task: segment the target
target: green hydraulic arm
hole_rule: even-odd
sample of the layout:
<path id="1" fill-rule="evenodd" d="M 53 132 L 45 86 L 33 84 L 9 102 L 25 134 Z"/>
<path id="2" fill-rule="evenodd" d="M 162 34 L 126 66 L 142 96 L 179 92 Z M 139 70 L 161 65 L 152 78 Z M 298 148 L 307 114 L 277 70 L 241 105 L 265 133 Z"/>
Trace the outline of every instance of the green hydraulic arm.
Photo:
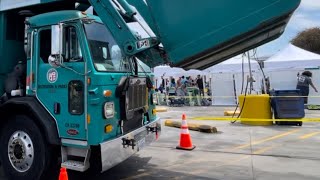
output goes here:
<path id="1" fill-rule="evenodd" d="M 94 7 L 94 9 L 101 19 L 111 32 L 117 41 L 122 47 L 124 52 L 128 55 L 133 55 L 155 46 L 159 44 L 157 38 L 139 13 L 134 7 L 129 5 L 125 0 L 111 1 L 113 0 L 89 0 L 90 4 Z M 149 37 L 141 38 L 135 34 L 134 30 L 128 26 L 128 22 L 136 22 L 139 27 L 148 34 Z"/>
<path id="2" fill-rule="evenodd" d="M 277 38 L 283 33 L 288 22 L 293 12 L 299 5 L 301 0 L 242 0 L 240 1 L 228 0 L 122 0 L 89 0 L 89 1 L 101 19 L 112 32 L 119 44 L 121 44 L 125 53 L 129 55 L 136 55 L 147 64 L 152 67 L 161 63 L 169 63 L 174 66 L 181 67 L 187 69 L 204 69 L 246 51 L 271 41 Z M 147 46 L 139 50 L 139 40 L 130 29 L 128 25 L 129 20 L 137 22 L 144 28 L 155 33 L 148 38 Z"/>
<path id="3" fill-rule="evenodd" d="M 9 9 L 21 8 L 22 9 L 32 5 L 45 8 L 39 13 L 49 12 L 54 10 L 53 5 L 58 5 L 60 9 L 71 7 L 73 3 L 78 3 L 74 9 L 84 11 L 92 5 L 95 14 L 99 16 L 103 22 L 111 32 L 117 42 L 124 53 L 128 56 L 135 56 L 151 67 L 161 64 L 169 64 L 187 69 L 204 69 L 221 62 L 231 57 L 271 41 L 279 37 L 283 33 L 290 18 L 293 13 L 300 4 L 301 0 L 39 0 L 37 3 L 26 1 L 16 4 L 12 1 L 6 0 L 6 4 L 1 1 L 0 11 L 5 11 Z M 3 9 L 4 4 L 9 5 Z"/>

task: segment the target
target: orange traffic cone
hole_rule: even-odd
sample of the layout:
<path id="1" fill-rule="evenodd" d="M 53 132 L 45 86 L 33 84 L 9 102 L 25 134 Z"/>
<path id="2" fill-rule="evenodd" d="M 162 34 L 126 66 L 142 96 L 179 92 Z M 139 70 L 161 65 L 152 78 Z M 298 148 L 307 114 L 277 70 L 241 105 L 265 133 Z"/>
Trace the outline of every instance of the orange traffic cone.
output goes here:
<path id="1" fill-rule="evenodd" d="M 180 145 L 176 147 L 177 149 L 188 150 L 192 150 L 196 147 L 192 145 L 192 143 L 191 136 L 190 136 L 185 114 L 183 114 L 182 117 L 181 131 L 180 136 Z"/>
<path id="2" fill-rule="evenodd" d="M 59 180 L 68 180 L 68 176 L 66 168 L 62 167 L 61 167 L 59 176 Z"/>

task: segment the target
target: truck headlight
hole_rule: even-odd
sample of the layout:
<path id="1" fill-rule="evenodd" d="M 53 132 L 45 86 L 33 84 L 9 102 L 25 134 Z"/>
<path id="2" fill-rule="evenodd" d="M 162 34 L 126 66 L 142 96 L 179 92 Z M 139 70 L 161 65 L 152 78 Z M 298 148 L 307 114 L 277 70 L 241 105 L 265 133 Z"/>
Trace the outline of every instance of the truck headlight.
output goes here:
<path id="1" fill-rule="evenodd" d="M 152 95 L 152 102 L 154 105 L 158 103 L 157 99 L 157 95 L 158 94 L 154 93 Z"/>
<path id="2" fill-rule="evenodd" d="M 113 118 L 114 116 L 114 103 L 112 102 L 106 102 L 104 106 L 104 115 L 106 119 Z"/>

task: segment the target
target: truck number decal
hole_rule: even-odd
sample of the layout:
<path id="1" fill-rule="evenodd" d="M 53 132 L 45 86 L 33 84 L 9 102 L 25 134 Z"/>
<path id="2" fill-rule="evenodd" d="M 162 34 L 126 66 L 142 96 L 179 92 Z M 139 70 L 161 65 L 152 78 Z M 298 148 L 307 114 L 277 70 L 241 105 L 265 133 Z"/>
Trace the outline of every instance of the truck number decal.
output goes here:
<path id="1" fill-rule="evenodd" d="M 139 49 L 146 48 L 150 47 L 149 40 L 147 39 L 139 41 L 137 43 L 137 48 Z"/>
<path id="2" fill-rule="evenodd" d="M 74 123 L 65 123 L 65 127 L 68 128 L 77 128 L 77 130 L 80 126 L 80 124 Z"/>

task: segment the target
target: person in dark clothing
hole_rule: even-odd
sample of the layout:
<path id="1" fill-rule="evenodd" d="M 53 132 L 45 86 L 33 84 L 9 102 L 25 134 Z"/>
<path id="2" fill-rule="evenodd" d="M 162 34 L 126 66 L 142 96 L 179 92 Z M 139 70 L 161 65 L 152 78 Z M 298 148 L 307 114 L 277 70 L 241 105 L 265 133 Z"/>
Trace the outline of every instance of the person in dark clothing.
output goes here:
<path id="1" fill-rule="evenodd" d="M 162 79 L 162 83 L 161 84 L 164 89 L 165 85 L 165 80 L 163 76 L 160 78 Z"/>
<path id="2" fill-rule="evenodd" d="M 158 89 L 161 93 L 163 93 L 165 89 L 165 81 L 163 76 L 161 76 L 161 78 L 162 80 L 160 85 Z"/>
<path id="3" fill-rule="evenodd" d="M 176 83 L 174 78 L 172 76 L 171 78 L 170 87 L 176 87 Z"/>
<path id="4" fill-rule="evenodd" d="M 263 80 L 262 83 L 262 94 L 270 94 L 270 81 L 269 77 L 266 77 L 263 83 Z"/>
<path id="5" fill-rule="evenodd" d="M 313 88 L 315 92 L 318 92 L 317 88 L 316 88 L 312 82 L 311 77 L 312 77 L 312 73 L 309 71 L 305 71 L 301 74 L 303 75 L 298 75 L 298 80 L 296 89 L 299 89 L 302 95 L 303 97 L 304 95 L 304 103 L 307 104 L 308 102 L 308 97 L 307 97 L 309 94 L 309 85 Z"/>
<path id="6" fill-rule="evenodd" d="M 204 90 L 203 81 L 200 75 L 198 75 L 196 82 L 200 92 L 200 97 L 201 95 L 204 96 Z"/>

